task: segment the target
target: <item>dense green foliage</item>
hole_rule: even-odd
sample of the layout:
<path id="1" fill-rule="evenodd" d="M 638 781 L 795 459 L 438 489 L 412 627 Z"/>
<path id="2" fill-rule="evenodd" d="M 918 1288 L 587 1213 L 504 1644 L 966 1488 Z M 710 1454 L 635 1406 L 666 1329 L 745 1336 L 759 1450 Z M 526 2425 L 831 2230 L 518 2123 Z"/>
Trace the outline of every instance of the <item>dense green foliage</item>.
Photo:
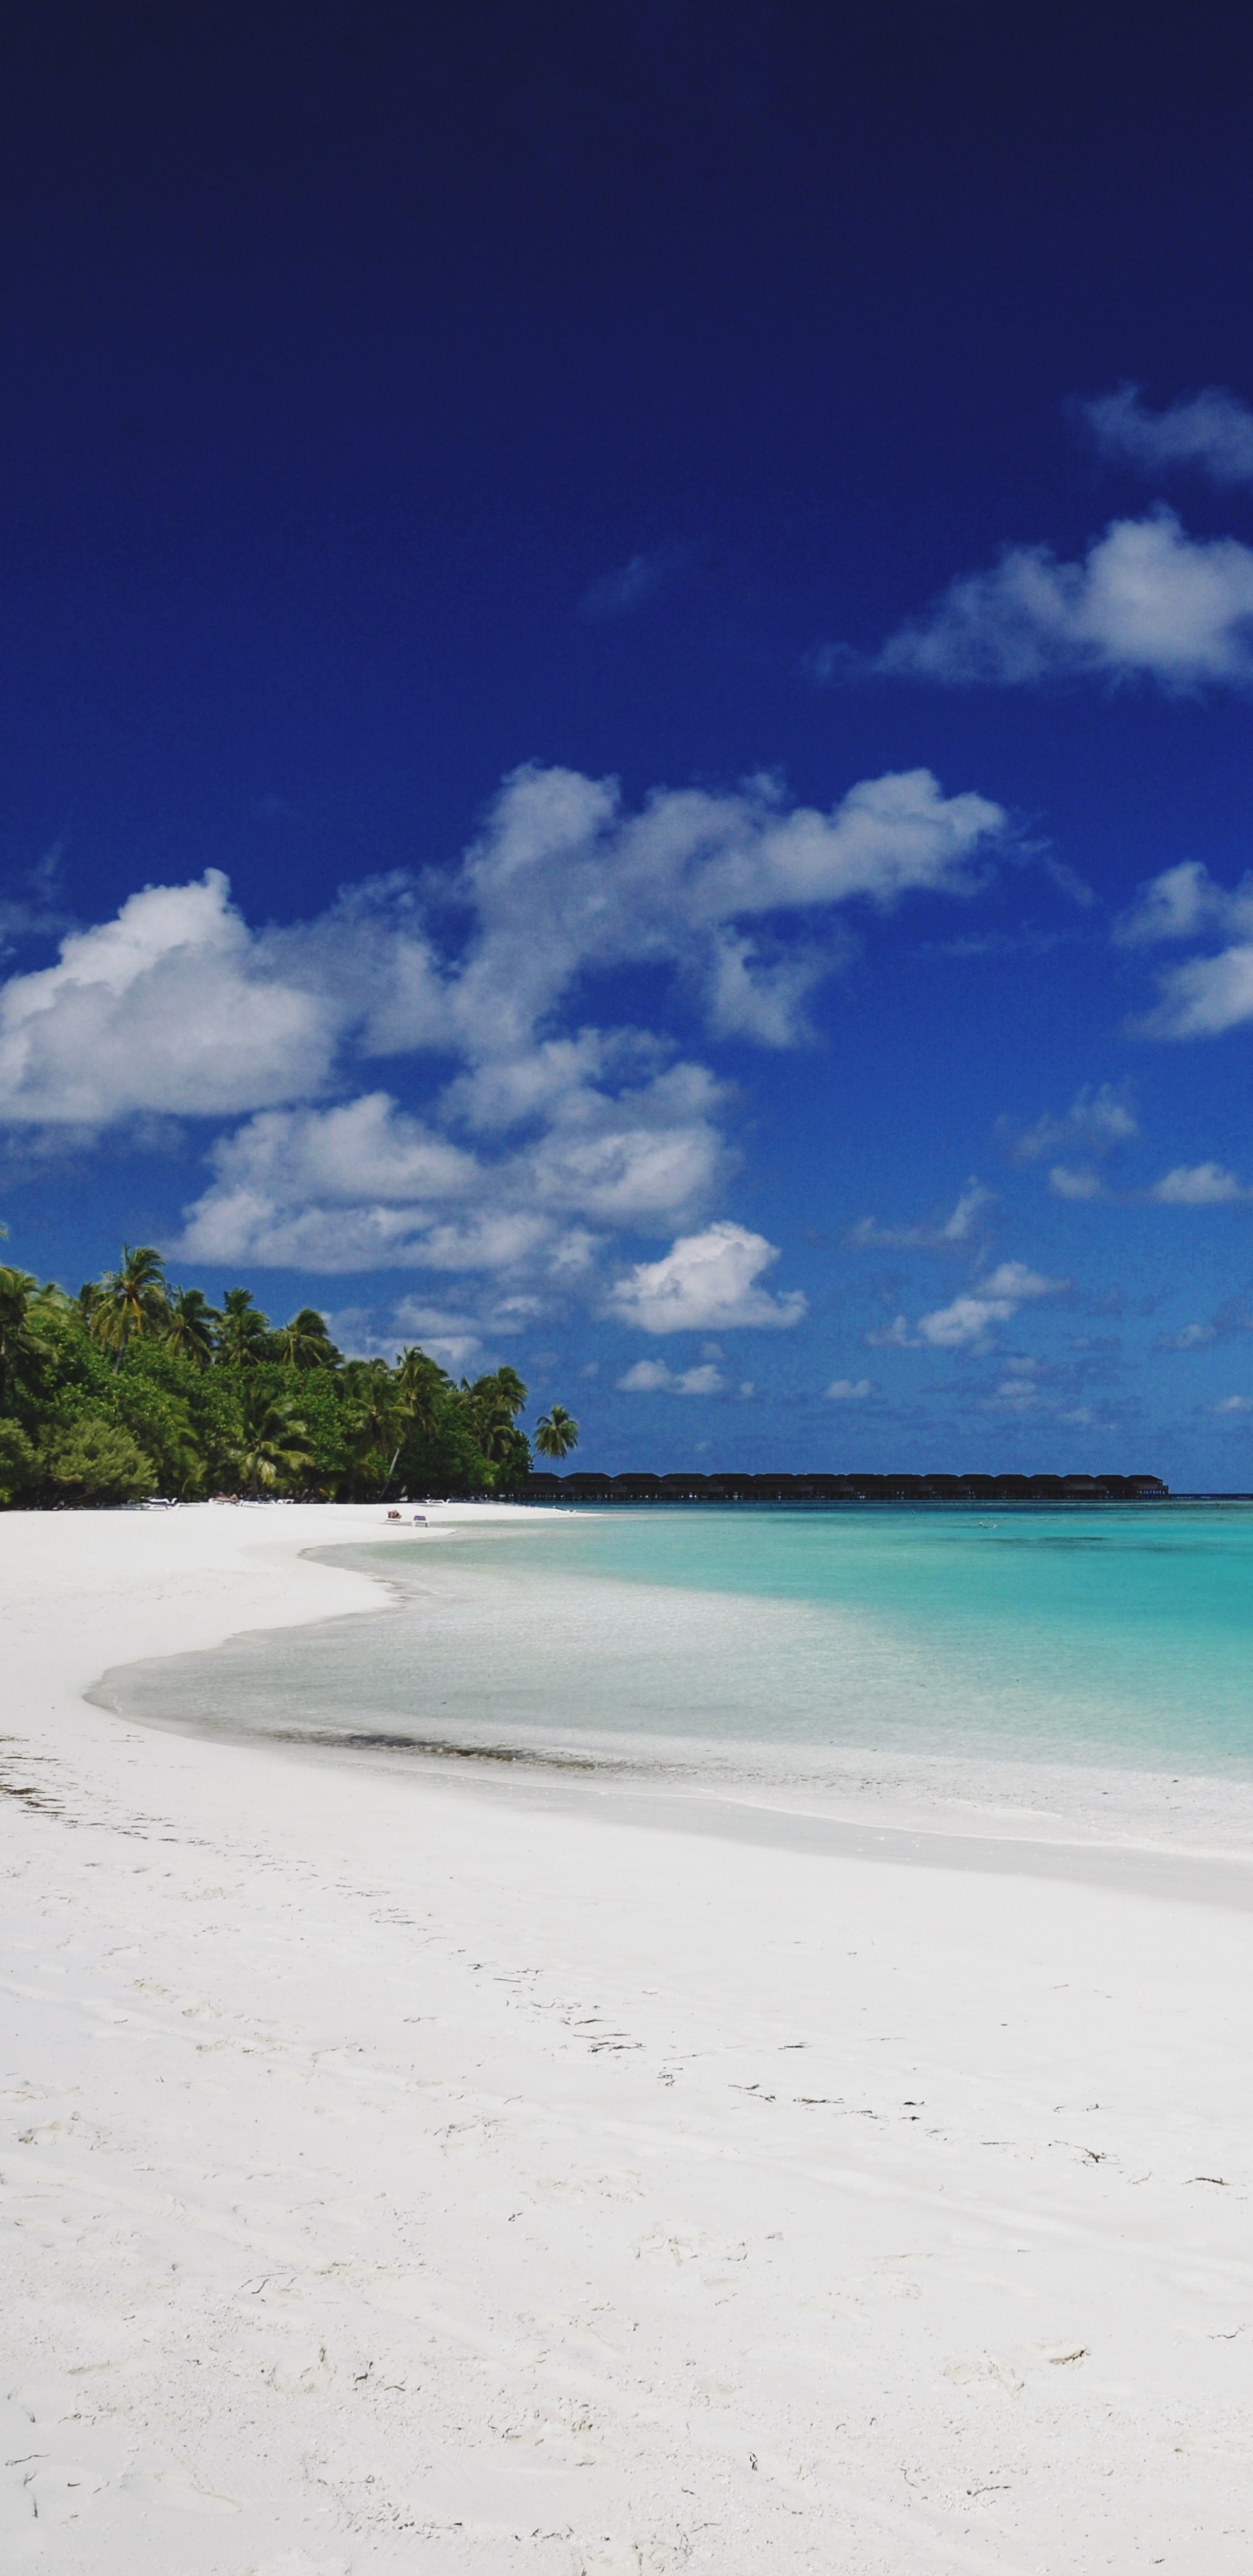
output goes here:
<path id="1" fill-rule="evenodd" d="M 344 1500 L 508 1493 L 523 1485 L 531 1467 L 530 1444 L 518 1424 L 528 1391 L 511 1367 L 457 1385 L 428 1353 L 408 1347 L 391 1366 L 383 1359 L 343 1360 L 319 1312 L 306 1308 L 275 1329 L 244 1287 L 230 1289 L 217 1310 L 199 1289 L 170 1287 L 159 1255 L 151 1247 L 125 1248 L 119 1270 L 85 1286 L 76 1298 L 17 1269 L 0 1266 L 0 1507 L 116 1504 L 156 1495 L 192 1499 L 217 1493 Z M 553 1406 L 535 1435 L 545 1454 L 564 1455 L 578 1431 L 561 1406 Z"/>

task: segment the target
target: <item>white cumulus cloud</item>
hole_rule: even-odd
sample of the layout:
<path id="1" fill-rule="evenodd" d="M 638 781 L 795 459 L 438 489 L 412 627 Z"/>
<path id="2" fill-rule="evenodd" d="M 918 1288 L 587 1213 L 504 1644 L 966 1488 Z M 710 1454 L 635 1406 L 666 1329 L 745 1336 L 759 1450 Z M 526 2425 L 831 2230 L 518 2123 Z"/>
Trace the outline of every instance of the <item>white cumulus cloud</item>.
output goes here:
<path id="1" fill-rule="evenodd" d="M 873 1381 L 865 1377 L 855 1381 L 848 1378 L 837 1378 L 825 1390 L 826 1399 L 839 1402 L 863 1400 L 874 1393 Z"/>
<path id="2" fill-rule="evenodd" d="M 948 798 L 926 770 L 861 782 L 828 814 L 788 804 L 776 781 L 757 779 L 719 796 L 703 790 L 659 791 L 635 814 L 625 809 L 616 781 L 531 766 L 507 779 L 462 867 L 430 898 L 438 919 L 451 901 L 469 918 L 469 936 L 449 950 L 423 915 L 424 894 L 398 877 L 350 888 L 326 916 L 279 930 L 250 931 L 216 869 L 194 884 L 149 887 L 128 899 L 114 921 L 65 936 L 57 964 L 0 985 L 0 1121 L 103 1128 L 147 1110 L 214 1117 L 318 1096 L 343 1083 L 346 1060 L 438 1049 L 496 1073 L 522 1114 L 549 1082 L 569 1095 L 569 1049 L 603 1061 L 604 1032 L 556 1040 L 536 1028 L 585 975 L 648 959 L 674 967 L 703 1001 L 711 1028 L 775 1045 L 803 1034 L 803 1002 L 834 953 L 806 936 L 798 949 L 762 924 L 815 917 L 857 900 L 884 909 L 914 889 L 969 895 L 979 883 L 971 864 L 1005 826 L 1002 809 L 972 792 Z"/>
<path id="3" fill-rule="evenodd" d="M 174 887 L 149 887 L 127 899 L 114 921 L 65 936 L 56 966 L 10 978 L 0 991 L 0 1118 L 17 1125 L 67 1125 L 92 1129 L 148 1111 L 210 1117 L 322 1092 L 328 1083 L 345 1014 L 333 998 L 287 977 L 264 957 L 230 900 L 228 880 L 212 869 L 201 881 Z"/>
<path id="4" fill-rule="evenodd" d="M 569 1226 L 560 1190 L 544 1203 L 528 1153 L 487 1164 L 400 1110 L 390 1096 L 379 1091 L 334 1108 L 263 1112 L 217 1143 L 211 1154 L 216 1179 L 189 1211 L 179 1251 L 185 1258 L 338 1272 L 393 1267 L 496 1272 L 531 1263 L 555 1275 L 573 1275 L 585 1267 L 593 1244 L 587 1230 Z"/>
<path id="5" fill-rule="evenodd" d="M 883 910 L 912 890 L 970 894 L 979 883 L 971 863 L 1005 827 L 1003 810 L 974 793 L 948 797 L 925 769 L 860 783 L 829 813 L 787 805 L 775 780 L 760 777 L 720 796 L 700 789 L 659 790 L 635 813 L 624 810 L 618 783 L 562 770 L 525 768 L 507 780 L 461 873 L 460 889 L 480 924 L 452 997 L 458 1025 L 483 1053 L 508 1055 L 577 975 L 646 960 L 671 963 L 703 994 L 712 1025 L 775 1044 L 800 1034 L 799 1008 L 814 979 L 814 959 L 761 952 L 752 926 L 861 901 Z"/>
<path id="6" fill-rule="evenodd" d="M 774 1296 L 759 1285 L 762 1274 L 776 1263 L 780 1253 L 763 1237 L 729 1221 L 719 1221 L 700 1233 L 677 1239 L 668 1254 L 658 1261 L 635 1264 L 610 1290 L 609 1310 L 617 1319 L 652 1333 L 744 1327 L 788 1328 L 801 1322 L 808 1304 L 800 1290 Z"/>
<path id="7" fill-rule="evenodd" d="M 65 935 L 56 964 L 0 984 L 0 1121 L 39 1137 L 92 1134 L 159 1116 L 237 1122 L 209 1146 L 210 1182 L 186 1212 L 184 1255 L 337 1272 L 386 1266 L 576 1277 L 621 1233 L 694 1241 L 730 1171 L 727 1088 L 653 1032 L 591 1025 L 585 1007 L 602 979 L 633 963 L 664 967 L 716 1034 L 779 1047 L 804 1038 L 806 999 L 840 953 L 842 907 L 889 908 L 913 890 L 969 896 L 1005 816 L 974 792 L 947 797 L 927 770 L 862 781 L 828 812 L 791 804 L 776 781 L 758 777 L 725 792 L 662 789 L 631 811 L 615 781 L 528 766 L 508 777 L 460 866 L 438 880 L 378 879 L 350 888 L 318 919 L 255 931 L 242 919 L 221 873 L 133 894 L 113 921 Z M 418 1120 L 368 1078 L 372 1060 L 438 1057 L 447 1077 Z M 794 1322 L 801 1308 L 748 1283 L 739 1301 L 747 1321 Z M 560 1025 L 578 998 L 580 1023 Z"/>
<path id="8" fill-rule="evenodd" d="M 547 1275 L 573 1277 L 586 1266 L 596 1241 L 619 1229 L 657 1232 L 710 1192 L 727 1160 L 713 1113 L 721 1095 L 702 1067 L 680 1065 L 614 1097 L 574 1078 L 566 1094 L 548 1098 L 540 1132 L 509 1143 L 467 1146 L 434 1125 L 406 1114 L 389 1094 L 378 1090 L 333 1107 L 261 1112 L 211 1148 L 212 1184 L 186 1212 L 183 1256 L 335 1271 L 396 1266 L 484 1271 L 534 1265 Z"/>
<path id="9" fill-rule="evenodd" d="M 903 626 L 884 646 L 874 666 L 882 673 L 928 679 L 948 685 L 1028 686 L 1072 676 L 1154 680 L 1168 693 L 1187 693 L 1212 684 L 1245 688 L 1253 679 L 1253 551 L 1232 537 L 1192 540 L 1173 513 L 1160 507 L 1143 519 L 1114 521 L 1081 562 L 1061 562 L 1046 546 L 1010 547 L 992 569 L 957 578 L 927 613 Z"/>

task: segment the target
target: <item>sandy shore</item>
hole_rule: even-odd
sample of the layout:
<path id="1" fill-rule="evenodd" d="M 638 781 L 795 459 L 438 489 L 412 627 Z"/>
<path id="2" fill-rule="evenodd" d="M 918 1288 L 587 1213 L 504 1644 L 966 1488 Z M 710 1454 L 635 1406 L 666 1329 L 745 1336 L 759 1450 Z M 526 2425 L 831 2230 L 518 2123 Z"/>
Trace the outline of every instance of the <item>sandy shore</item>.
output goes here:
<path id="1" fill-rule="evenodd" d="M 378 1607 L 376 1584 L 298 1553 L 381 1531 L 381 1512 L 203 1509 L 171 1514 L 0 1516 L 6 1687 L 0 1767 L 5 1923 L 0 2182 L 6 2285 L 0 2329 L 0 2533 L 5 2563 L 76 2576 L 502 2576 L 714 2576 L 915 2576 L 915 2571 L 1246 2570 L 1253 2524 L 1253 2256 L 1249 2228 L 1253 1911 L 1156 1888 L 1041 1875 L 1007 1847 L 1002 1871 L 739 1839 L 471 1779 L 402 1776 L 141 1730 L 82 1698 L 107 1666 L 213 1643 L 232 1632 Z"/>

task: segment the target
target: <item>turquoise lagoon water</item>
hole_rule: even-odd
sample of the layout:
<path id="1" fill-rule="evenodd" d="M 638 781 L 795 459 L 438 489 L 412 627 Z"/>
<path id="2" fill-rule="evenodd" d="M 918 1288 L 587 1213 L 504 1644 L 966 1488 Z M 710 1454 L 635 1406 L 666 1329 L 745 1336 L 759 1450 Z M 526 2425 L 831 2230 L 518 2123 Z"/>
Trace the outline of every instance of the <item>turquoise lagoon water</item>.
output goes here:
<path id="1" fill-rule="evenodd" d="M 1253 1778 L 1253 1507 L 1219 1503 L 1078 1509 L 665 1507 L 506 1523 L 328 1551 L 330 1561 L 385 1575 L 393 1594 L 388 1610 L 232 1642 L 212 1653 L 148 1663 L 107 1679 L 109 1703 L 155 1723 L 386 1753 L 489 1752 L 598 1764 L 729 1767 L 754 1776 L 818 1777 L 858 1753 L 970 1754 Z"/>

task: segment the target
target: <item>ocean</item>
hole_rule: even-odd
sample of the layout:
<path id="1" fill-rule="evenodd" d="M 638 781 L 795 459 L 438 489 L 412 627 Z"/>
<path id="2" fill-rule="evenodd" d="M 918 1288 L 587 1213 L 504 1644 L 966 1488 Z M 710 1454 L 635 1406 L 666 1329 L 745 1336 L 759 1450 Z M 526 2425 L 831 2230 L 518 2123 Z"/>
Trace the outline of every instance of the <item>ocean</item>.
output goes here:
<path id="1" fill-rule="evenodd" d="M 380 1611 L 235 1640 L 209 1653 L 162 1659 L 106 1677 L 107 1704 L 151 1723 L 389 1759 L 474 1756 L 582 1770 L 821 1786 L 878 1766 L 1069 1766 L 1253 1782 L 1253 1505 L 1171 1503 L 1122 1507 L 663 1507 L 451 1526 L 327 1552 L 329 1560 L 382 1575 L 392 1598 Z"/>

